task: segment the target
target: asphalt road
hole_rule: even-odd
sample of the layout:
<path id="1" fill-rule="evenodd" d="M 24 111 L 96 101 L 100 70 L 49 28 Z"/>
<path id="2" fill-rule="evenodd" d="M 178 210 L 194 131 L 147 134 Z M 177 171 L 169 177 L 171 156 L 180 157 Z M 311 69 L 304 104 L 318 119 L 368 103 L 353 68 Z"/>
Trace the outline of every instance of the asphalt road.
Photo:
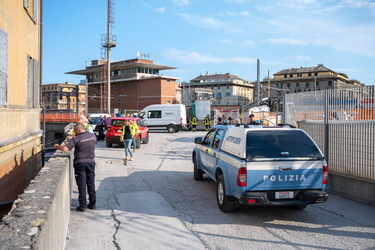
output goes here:
<path id="1" fill-rule="evenodd" d="M 66 245 L 66 249 L 375 249 L 375 208 L 330 194 L 328 203 L 308 206 L 305 210 L 298 211 L 287 208 L 265 207 L 238 207 L 233 213 L 223 213 L 218 209 L 215 196 L 216 184 L 206 176 L 203 181 L 194 181 L 191 154 L 194 145 L 193 141 L 195 136 L 203 136 L 206 132 L 179 132 L 174 134 L 164 133 L 151 133 L 149 144 L 143 144 L 135 153 L 134 161 L 129 161 L 127 166 L 123 165 L 124 149 L 119 147 L 106 148 L 104 142 L 98 142 L 96 153 L 98 165 L 96 176 L 97 202 L 97 210 L 81 213 L 73 210 L 78 204 L 76 190 L 73 195 L 72 208 Z"/>

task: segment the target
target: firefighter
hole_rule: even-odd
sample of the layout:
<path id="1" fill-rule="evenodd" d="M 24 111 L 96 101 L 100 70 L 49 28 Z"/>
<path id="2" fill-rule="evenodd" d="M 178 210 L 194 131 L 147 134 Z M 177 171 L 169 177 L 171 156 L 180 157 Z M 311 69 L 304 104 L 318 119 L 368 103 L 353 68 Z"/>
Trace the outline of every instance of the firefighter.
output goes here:
<path id="1" fill-rule="evenodd" d="M 207 115 L 204 119 L 204 124 L 206 128 L 206 131 L 210 129 L 211 127 L 211 121 L 208 114 Z"/>
<path id="2" fill-rule="evenodd" d="M 194 117 L 191 119 L 192 129 L 195 133 L 196 130 L 196 128 L 198 121 L 198 119 L 195 114 Z"/>
<path id="3" fill-rule="evenodd" d="M 186 126 L 185 130 L 187 131 L 191 129 L 190 126 L 190 118 L 187 114 L 186 119 Z"/>

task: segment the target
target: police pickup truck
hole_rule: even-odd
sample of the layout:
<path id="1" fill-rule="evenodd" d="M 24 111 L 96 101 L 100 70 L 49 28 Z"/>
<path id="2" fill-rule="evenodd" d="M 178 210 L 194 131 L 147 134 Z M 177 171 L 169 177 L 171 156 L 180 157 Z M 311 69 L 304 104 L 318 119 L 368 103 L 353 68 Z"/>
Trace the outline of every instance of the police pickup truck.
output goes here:
<path id="1" fill-rule="evenodd" d="M 216 191 L 217 203 L 221 211 L 226 212 L 234 211 L 237 202 L 244 205 L 277 206 L 288 206 L 298 209 L 303 209 L 309 204 L 327 202 L 328 194 L 324 191 L 328 180 L 328 169 L 327 164 L 321 151 L 309 135 L 302 130 L 289 126 L 232 125 L 228 126 L 218 125 L 211 129 L 205 137 L 197 137 L 194 141 L 196 145 L 192 153 L 192 158 L 194 166 L 194 180 L 203 180 L 203 173 L 207 175 L 216 182 Z"/>

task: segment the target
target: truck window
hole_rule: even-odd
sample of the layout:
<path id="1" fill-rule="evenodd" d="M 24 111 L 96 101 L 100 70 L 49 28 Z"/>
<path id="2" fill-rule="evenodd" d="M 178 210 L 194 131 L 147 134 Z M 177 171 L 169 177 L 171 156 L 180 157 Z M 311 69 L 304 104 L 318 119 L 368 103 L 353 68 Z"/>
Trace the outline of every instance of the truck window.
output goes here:
<path id="1" fill-rule="evenodd" d="M 148 114 L 148 118 L 160 118 L 162 117 L 161 112 L 162 114 L 161 110 L 152 110 L 154 111 L 149 111 Z"/>
<path id="2" fill-rule="evenodd" d="M 216 134 L 214 140 L 213 144 L 213 148 L 218 148 L 223 138 L 224 130 L 220 129 L 219 129 Z"/>
<path id="3" fill-rule="evenodd" d="M 137 116 L 142 119 L 144 118 L 145 114 L 144 112 L 140 112 Z"/>
<path id="4" fill-rule="evenodd" d="M 204 139 L 202 144 L 209 145 L 207 146 L 211 145 L 211 143 L 213 139 L 214 134 L 216 129 L 212 129 L 206 136 Z"/>
<path id="5" fill-rule="evenodd" d="M 247 134 L 247 140 L 246 151 L 247 159 L 262 158 L 286 158 L 284 159 L 299 157 L 307 157 L 317 159 L 321 159 L 322 155 L 315 144 L 304 132 L 300 131 L 277 131 L 274 130 L 270 131 L 249 131 Z"/>

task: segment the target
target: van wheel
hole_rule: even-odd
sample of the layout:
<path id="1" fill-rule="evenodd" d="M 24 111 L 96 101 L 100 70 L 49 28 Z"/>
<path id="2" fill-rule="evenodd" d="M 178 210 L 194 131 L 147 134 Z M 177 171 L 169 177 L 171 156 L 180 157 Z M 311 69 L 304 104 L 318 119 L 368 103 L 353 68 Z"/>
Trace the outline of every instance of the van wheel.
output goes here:
<path id="1" fill-rule="evenodd" d="M 176 130 L 177 129 L 173 126 L 168 126 L 167 129 L 169 133 L 174 133 Z"/>
<path id="2" fill-rule="evenodd" d="M 106 143 L 106 147 L 112 147 L 112 143 L 111 143 L 107 141 Z"/>
<path id="3" fill-rule="evenodd" d="M 194 167 L 194 180 L 202 180 L 203 178 L 203 171 L 198 169 L 197 160 L 195 155 L 193 159 Z"/>
<path id="4" fill-rule="evenodd" d="M 149 141 L 149 134 L 146 134 L 148 135 L 144 138 L 143 139 L 143 144 L 147 144 Z"/>
<path id="5" fill-rule="evenodd" d="M 234 210 L 235 208 L 235 203 L 231 202 L 228 202 L 228 196 L 226 195 L 225 188 L 225 184 L 223 175 L 222 174 L 218 176 L 217 183 L 217 203 L 219 207 L 219 209 L 223 212 L 230 212 Z"/>

